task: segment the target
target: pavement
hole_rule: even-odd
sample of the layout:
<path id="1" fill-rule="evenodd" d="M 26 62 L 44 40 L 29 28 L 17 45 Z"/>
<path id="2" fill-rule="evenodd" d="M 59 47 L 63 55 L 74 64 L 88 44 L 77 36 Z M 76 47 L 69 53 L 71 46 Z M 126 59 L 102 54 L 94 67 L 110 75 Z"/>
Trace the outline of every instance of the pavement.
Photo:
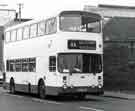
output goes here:
<path id="1" fill-rule="evenodd" d="M 110 91 L 105 91 L 104 93 L 104 97 L 110 97 L 115 98 L 126 99 L 131 100 L 135 100 L 135 94 L 131 94 L 122 92 Z"/>

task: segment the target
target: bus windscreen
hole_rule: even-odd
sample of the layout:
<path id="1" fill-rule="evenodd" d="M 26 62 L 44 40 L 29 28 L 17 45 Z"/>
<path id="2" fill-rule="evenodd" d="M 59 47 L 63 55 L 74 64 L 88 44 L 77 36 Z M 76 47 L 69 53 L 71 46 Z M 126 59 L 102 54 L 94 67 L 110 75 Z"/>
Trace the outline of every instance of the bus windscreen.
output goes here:
<path id="1" fill-rule="evenodd" d="M 59 54 L 58 59 L 58 71 L 62 73 L 70 73 L 68 72 L 77 73 L 100 73 L 102 70 L 102 66 L 101 55 L 95 54 Z"/>

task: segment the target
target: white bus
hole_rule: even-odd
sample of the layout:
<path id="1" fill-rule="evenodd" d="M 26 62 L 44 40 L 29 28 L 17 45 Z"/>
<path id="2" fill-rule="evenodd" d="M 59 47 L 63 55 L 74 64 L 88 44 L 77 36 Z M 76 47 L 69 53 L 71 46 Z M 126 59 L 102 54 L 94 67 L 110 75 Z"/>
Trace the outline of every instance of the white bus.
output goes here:
<path id="1" fill-rule="evenodd" d="M 52 17 L 42 20 L 33 20 L 17 25 L 5 29 L 4 55 L 5 70 L 6 76 L 5 85 L 9 89 L 11 93 L 15 93 L 15 91 L 21 91 L 31 93 L 38 93 L 40 98 L 44 98 L 47 95 L 65 95 L 69 94 L 78 96 L 79 97 L 85 97 L 86 94 L 90 94 L 94 93 L 99 94 L 103 94 L 103 48 L 102 25 L 102 19 L 100 15 L 83 11 L 63 11 L 56 16 Z"/>

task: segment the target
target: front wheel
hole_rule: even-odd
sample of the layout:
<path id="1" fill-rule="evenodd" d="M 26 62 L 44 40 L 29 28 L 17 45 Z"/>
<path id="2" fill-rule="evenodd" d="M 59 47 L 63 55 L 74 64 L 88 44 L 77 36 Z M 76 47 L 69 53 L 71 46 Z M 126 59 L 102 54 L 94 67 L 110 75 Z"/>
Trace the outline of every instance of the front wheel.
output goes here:
<path id="1" fill-rule="evenodd" d="M 15 85 L 13 80 L 11 80 L 10 83 L 10 92 L 11 94 L 15 94 Z"/>
<path id="2" fill-rule="evenodd" d="M 43 99 L 47 96 L 46 95 L 45 93 L 46 93 L 45 89 L 45 85 L 43 81 L 42 80 L 39 84 L 38 88 L 38 92 L 39 98 Z"/>

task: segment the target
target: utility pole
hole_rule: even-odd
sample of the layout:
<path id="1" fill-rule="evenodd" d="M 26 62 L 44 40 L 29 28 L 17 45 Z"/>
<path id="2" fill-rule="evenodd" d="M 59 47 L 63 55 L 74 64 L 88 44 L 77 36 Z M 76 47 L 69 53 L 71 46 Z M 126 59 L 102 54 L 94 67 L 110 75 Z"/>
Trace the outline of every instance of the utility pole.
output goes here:
<path id="1" fill-rule="evenodd" d="M 21 17 L 22 11 L 21 13 L 23 6 L 23 4 L 21 3 L 18 4 L 19 8 L 19 22 L 21 22 Z"/>

